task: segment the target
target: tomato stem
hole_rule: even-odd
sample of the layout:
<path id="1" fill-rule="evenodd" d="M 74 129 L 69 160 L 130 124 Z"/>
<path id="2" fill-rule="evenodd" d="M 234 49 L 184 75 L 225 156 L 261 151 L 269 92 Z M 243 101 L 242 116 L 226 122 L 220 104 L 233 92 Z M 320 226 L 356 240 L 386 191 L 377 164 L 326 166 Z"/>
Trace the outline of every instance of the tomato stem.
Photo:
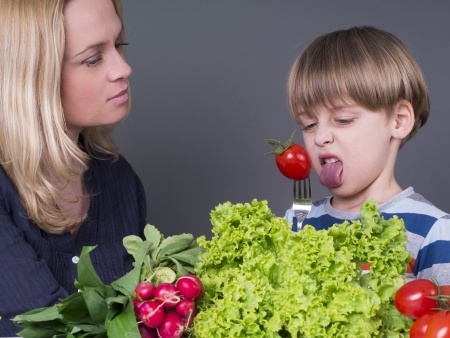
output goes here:
<path id="1" fill-rule="evenodd" d="M 282 143 L 281 141 L 273 139 L 266 139 L 266 141 L 269 145 L 274 147 L 276 149 L 267 152 L 270 154 L 279 155 L 281 154 L 293 144 L 293 138 L 295 133 L 295 129 L 294 131 L 291 135 L 286 142 Z"/>

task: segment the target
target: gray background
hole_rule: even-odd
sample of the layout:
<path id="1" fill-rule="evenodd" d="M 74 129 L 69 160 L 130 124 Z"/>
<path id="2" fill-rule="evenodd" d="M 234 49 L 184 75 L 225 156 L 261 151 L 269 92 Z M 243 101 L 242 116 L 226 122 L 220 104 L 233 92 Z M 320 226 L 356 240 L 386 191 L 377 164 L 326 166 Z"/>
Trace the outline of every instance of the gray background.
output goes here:
<path id="1" fill-rule="evenodd" d="M 134 71 L 130 81 L 132 89 L 132 107 L 130 115 L 117 129 L 116 141 L 141 178 L 146 189 L 148 204 L 148 221 L 156 226 L 166 235 L 188 232 L 198 235 L 211 236 L 210 212 L 217 204 L 227 201 L 235 203 L 250 202 L 253 198 L 268 200 L 270 209 L 282 217 L 292 201 L 292 183 L 278 172 L 272 155 L 265 155 L 269 148 L 264 139 L 271 138 L 285 140 L 297 127 L 288 111 L 285 96 L 286 77 L 290 67 L 307 42 L 320 34 L 357 25 L 372 25 L 392 32 L 404 41 L 423 68 L 430 89 L 432 106 L 430 119 L 415 138 L 400 151 L 396 175 L 402 187 L 412 186 L 441 209 L 450 211 L 450 191 L 448 140 L 450 121 L 448 80 L 450 76 L 450 1 L 353 1 L 197 0 L 193 1 L 149 0 L 123 0 L 123 6 L 128 46 L 127 57 Z M 317 175 L 312 174 L 314 199 L 325 196 L 329 193 L 317 182 Z M 296 134 L 296 141 L 302 143 L 300 130 Z"/>

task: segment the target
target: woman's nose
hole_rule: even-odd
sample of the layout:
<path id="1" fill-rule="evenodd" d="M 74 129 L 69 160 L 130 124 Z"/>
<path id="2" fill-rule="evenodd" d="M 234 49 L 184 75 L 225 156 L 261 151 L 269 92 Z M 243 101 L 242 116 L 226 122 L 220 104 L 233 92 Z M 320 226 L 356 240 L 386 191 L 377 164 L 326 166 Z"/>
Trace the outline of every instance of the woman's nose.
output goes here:
<path id="1" fill-rule="evenodd" d="M 117 53 L 115 57 L 114 63 L 109 73 L 109 78 L 111 81 L 115 81 L 121 79 L 128 79 L 130 76 L 132 72 L 131 66 L 126 62 L 125 58 L 121 53 Z"/>

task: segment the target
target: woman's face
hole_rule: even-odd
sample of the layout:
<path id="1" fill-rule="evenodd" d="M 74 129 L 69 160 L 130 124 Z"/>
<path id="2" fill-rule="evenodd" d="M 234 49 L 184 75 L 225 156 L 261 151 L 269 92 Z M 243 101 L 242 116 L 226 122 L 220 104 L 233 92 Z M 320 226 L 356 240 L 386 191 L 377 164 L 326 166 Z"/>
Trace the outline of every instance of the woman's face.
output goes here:
<path id="1" fill-rule="evenodd" d="M 122 25 L 111 0 L 71 0 L 65 7 L 64 11 L 66 42 L 64 65 L 63 63 L 61 90 L 65 117 L 69 132 L 75 136 L 85 128 L 115 124 L 123 119 L 129 111 L 129 94 L 128 79 L 131 74 L 131 67 L 125 62 L 123 50 L 124 44 L 122 32 Z"/>

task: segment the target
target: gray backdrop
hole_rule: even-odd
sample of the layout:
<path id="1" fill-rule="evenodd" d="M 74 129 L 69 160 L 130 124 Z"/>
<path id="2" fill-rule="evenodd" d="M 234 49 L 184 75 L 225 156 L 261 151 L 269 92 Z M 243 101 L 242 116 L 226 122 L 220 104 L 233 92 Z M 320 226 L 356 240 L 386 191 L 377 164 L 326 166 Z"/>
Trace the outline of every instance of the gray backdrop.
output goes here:
<path id="1" fill-rule="evenodd" d="M 320 34 L 357 25 L 373 25 L 392 32 L 402 39 L 417 58 L 426 76 L 431 94 L 432 107 L 430 119 L 415 138 L 400 151 L 396 174 L 402 187 L 412 186 L 440 208 L 450 212 L 450 191 L 448 140 L 450 121 L 448 80 L 450 76 L 450 1 L 386 1 L 200 0 L 123 0 L 123 5 L 128 46 L 127 57 L 134 71 L 130 80 L 133 100 L 131 113 L 117 130 L 116 139 L 122 151 L 140 176 L 146 189 L 148 204 L 148 221 L 156 226 L 166 235 L 188 232 L 198 235 L 211 236 L 210 212 L 217 204 L 227 201 L 235 203 L 249 202 L 254 198 L 267 200 L 273 212 L 282 216 L 292 201 L 292 183 L 278 172 L 272 155 L 265 155 L 269 147 L 264 141 L 268 138 L 285 139 L 297 128 L 288 111 L 285 96 L 286 76 L 292 64 L 307 42 Z M 316 199 L 328 194 L 313 173 L 313 194 Z M 296 141 L 302 143 L 300 130 L 296 134 Z"/>

